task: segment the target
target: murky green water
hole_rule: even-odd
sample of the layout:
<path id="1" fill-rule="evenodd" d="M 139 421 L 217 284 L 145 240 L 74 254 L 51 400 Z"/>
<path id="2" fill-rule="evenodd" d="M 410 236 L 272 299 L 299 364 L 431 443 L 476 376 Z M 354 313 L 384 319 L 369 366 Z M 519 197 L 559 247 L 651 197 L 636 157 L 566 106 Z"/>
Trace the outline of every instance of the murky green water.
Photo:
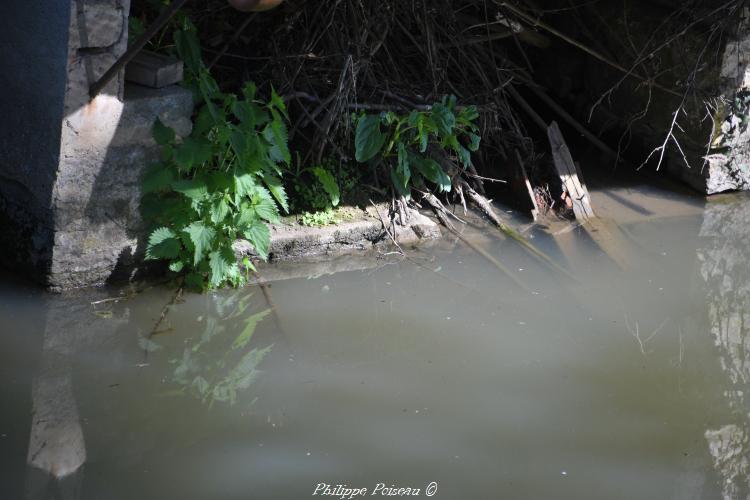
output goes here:
<path id="1" fill-rule="evenodd" d="M 173 291 L 157 287 L 124 301 L 90 304 L 115 295 L 116 290 L 80 292 L 61 296 L 43 294 L 6 279 L 0 290 L 0 377 L 0 499 L 295 499 L 311 497 L 320 483 L 368 489 L 368 497 L 378 485 L 418 488 L 423 499 L 430 482 L 437 485 L 434 499 L 740 499 L 750 495 L 750 271 L 750 198 L 738 197 L 703 207 L 690 200 L 631 207 L 631 216 L 596 228 L 551 235 L 565 226 L 531 230 L 534 244 L 577 278 L 577 282 L 510 242 L 465 229 L 471 240 L 504 263 L 526 289 L 522 288 L 486 259 L 452 237 L 430 249 L 410 253 L 410 260 L 390 256 L 359 270 L 273 282 L 267 298 L 259 288 L 184 297 L 171 308 L 155 335 L 153 328 Z M 609 257 L 597 243 L 619 242 Z M 613 200 L 622 194 L 602 193 Z"/>

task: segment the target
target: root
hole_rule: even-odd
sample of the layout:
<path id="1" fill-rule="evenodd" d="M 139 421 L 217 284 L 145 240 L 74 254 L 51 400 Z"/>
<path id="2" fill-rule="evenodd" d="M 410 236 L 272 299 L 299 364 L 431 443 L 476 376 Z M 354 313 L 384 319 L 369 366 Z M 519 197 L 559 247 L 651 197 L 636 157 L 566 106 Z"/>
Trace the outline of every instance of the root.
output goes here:
<path id="1" fill-rule="evenodd" d="M 398 243 L 395 234 L 395 229 L 392 233 L 389 229 L 389 224 L 387 224 L 385 219 L 382 215 L 377 207 L 372 200 L 369 200 L 380 220 L 384 230 L 401 255 L 405 255 L 404 251 Z"/>

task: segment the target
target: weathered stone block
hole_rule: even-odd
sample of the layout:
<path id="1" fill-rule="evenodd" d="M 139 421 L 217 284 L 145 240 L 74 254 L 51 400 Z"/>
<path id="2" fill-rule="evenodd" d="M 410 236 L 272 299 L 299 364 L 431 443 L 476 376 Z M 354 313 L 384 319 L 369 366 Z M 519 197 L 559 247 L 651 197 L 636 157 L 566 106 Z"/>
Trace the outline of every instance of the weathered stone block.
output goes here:
<path id="1" fill-rule="evenodd" d="M 174 86 L 161 89 L 127 88 L 124 102 L 113 96 L 102 95 L 66 118 L 59 171 L 53 194 L 55 236 L 49 279 L 52 288 L 71 288 L 102 283 L 117 269 L 133 264 L 142 227 L 139 211 L 141 177 L 143 170 L 159 157 L 159 148 L 151 137 L 151 129 L 157 117 L 174 128 L 180 137 L 191 132 L 192 93 L 184 88 Z"/>
<path id="2" fill-rule="evenodd" d="M 129 8 L 129 2 L 122 2 L 114 0 L 77 0 L 72 3 L 71 35 L 70 46 L 75 49 L 100 48 L 109 48 L 127 38 L 127 19 Z"/>
<path id="3" fill-rule="evenodd" d="M 126 85 L 125 100 L 127 105 L 120 119 L 117 133 L 113 139 L 112 146 L 118 146 L 130 144 L 137 144 L 147 146 L 155 145 L 152 135 L 153 124 L 157 116 L 164 123 L 175 130 L 177 135 L 183 137 L 188 135 L 192 129 L 192 122 L 190 118 L 193 110 L 193 99 L 192 94 L 189 90 L 176 86 L 172 86 L 160 89 L 152 89 L 137 85 Z"/>

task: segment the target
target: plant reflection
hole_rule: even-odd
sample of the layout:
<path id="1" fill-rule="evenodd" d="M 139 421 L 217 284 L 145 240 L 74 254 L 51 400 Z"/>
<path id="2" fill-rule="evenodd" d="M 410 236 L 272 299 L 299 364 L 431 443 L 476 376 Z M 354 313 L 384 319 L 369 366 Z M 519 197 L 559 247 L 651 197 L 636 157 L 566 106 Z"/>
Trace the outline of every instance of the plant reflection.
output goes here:
<path id="1" fill-rule="evenodd" d="M 195 338 L 188 338 L 181 354 L 169 361 L 174 367 L 170 379 L 181 387 L 172 393 L 189 394 L 210 407 L 217 403 L 235 404 L 240 393 L 251 387 L 261 372 L 259 366 L 272 348 L 272 344 L 262 348 L 250 346 L 258 325 L 270 314 L 271 308 L 252 314 L 247 314 L 252 293 L 240 297 L 239 294 L 225 295 L 214 295 L 207 297 L 207 314 L 198 318 L 205 326 Z M 164 347 L 150 338 L 139 337 L 139 347 L 148 352 L 160 351 Z"/>

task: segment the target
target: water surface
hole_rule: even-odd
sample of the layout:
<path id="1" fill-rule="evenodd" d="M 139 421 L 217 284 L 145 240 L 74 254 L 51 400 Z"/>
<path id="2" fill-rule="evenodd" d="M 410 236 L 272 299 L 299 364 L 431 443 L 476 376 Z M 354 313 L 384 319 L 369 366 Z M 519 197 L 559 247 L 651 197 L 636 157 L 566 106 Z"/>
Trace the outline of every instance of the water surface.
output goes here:
<path id="1" fill-rule="evenodd" d="M 345 261 L 352 270 L 323 276 L 316 267 L 266 271 L 300 276 L 272 283 L 265 295 L 259 287 L 179 297 L 155 331 L 163 307 L 174 300 L 174 289 L 159 285 L 122 300 L 100 302 L 124 292 L 111 289 L 48 295 L 7 278 L 0 287 L 1 354 L 0 498 L 133 499 L 296 499 L 310 497 L 319 483 L 373 489 L 379 484 L 422 489 L 435 481 L 435 498 L 456 499 L 680 499 L 747 498 L 750 493 L 750 343 L 748 339 L 750 294 L 750 199 L 739 195 L 708 204 L 674 195 L 614 189 L 595 193 L 595 204 L 607 219 L 595 227 L 570 229 L 567 223 L 525 228 L 532 243 L 554 261 L 553 266 L 487 228 L 465 227 L 466 238 L 501 262 L 514 278 L 465 244 L 451 237 L 428 249 L 408 250 L 408 259 L 394 255 Z"/>

